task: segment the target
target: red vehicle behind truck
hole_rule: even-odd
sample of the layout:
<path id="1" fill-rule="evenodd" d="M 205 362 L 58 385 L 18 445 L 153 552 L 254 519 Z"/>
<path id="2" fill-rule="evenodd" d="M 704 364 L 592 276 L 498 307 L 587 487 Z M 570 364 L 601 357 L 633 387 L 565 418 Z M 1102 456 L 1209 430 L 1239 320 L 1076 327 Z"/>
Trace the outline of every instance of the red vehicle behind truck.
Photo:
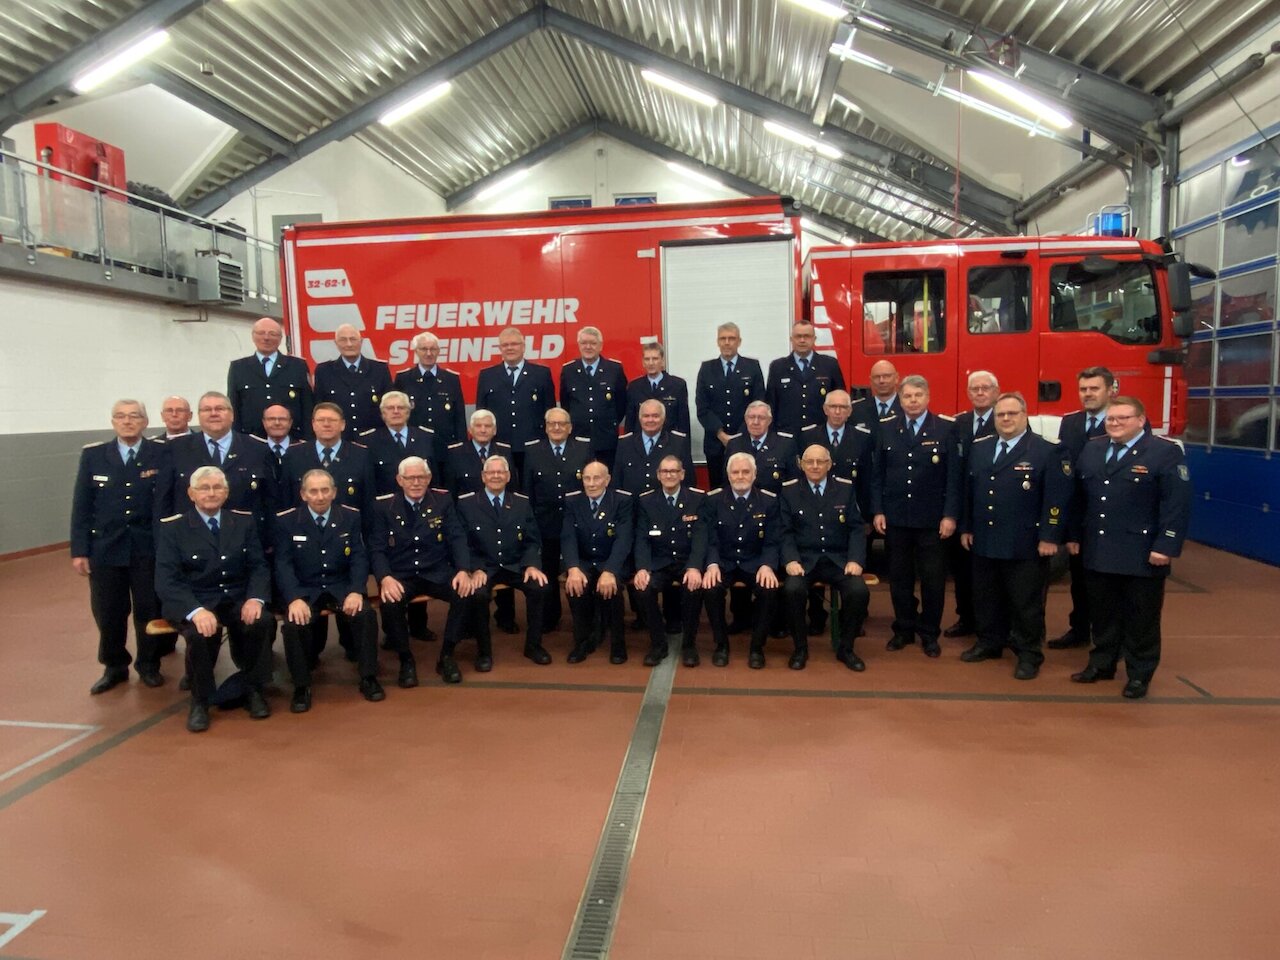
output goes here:
<path id="1" fill-rule="evenodd" d="M 641 344 L 656 339 L 668 346 L 668 369 L 693 383 L 700 362 L 714 355 L 716 325 L 730 319 L 743 326 L 743 353 L 766 362 L 787 352 L 789 328 L 805 309 L 816 326 L 818 350 L 838 357 L 849 383 L 863 386 L 876 359 L 892 359 L 902 374 L 922 373 L 932 384 L 935 410 L 962 410 L 968 371 L 991 369 L 1005 388 L 1023 390 L 1034 414 L 1060 414 L 1076 408 L 1075 372 L 1102 363 L 1117 373 L 1123 391 L 1141 396 L 1160 431 L 1180 433 L 1186 411 L 1180 328 L 1190 323 L 1187 270 L 1158 244 L 1134 239 L 1094 237 L 1021 237 L 813 248 L 801 268 L 798 215 L 786 198 L 768 197 L 709 203 L 339 223 L 306 223 L 285 229 L 282 247 L 286 322 L 297 350 L 311 365 L 337 355 L 332 333 L 347 322 L 364 332 L 366 353 L 391 362 L 393 372 L 413 364 L 410 339 L 429 330 L 442 340 L 441 363 L 462 374 L 464 394 L 473 398 L 477 373 L 498 360 L 497 339 L 503 327 L 518 325 L 526 335 L 527 357 L 554 368 L 576 357 L 576 329 L 591 324 L 604 332 L 605 354 L 621 361 L 631 378 L 641 374 Z M 695 422 L 694 451 L 702 449 Z"/>

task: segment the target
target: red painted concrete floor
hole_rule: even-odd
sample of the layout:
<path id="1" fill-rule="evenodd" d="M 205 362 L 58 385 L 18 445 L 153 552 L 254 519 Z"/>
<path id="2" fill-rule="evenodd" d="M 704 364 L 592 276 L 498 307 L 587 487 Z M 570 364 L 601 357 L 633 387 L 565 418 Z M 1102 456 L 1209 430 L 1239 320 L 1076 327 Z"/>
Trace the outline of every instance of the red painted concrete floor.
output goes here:
<path id="1" fill-rule="evenodd" d="M 1052 652 L 1037 682 L 1013 681 L 1011 660 L 969 665 L 955 659 L 965 643 L 948 641 L 938 662 L 913 649 L 887 654 L 888 590 L 875 587 L 861 676 L 843 669 L 819 640 L 806 672 L 787 671 L 785 644 L 773 640 L 768 670 L 747 670 L 742 639 L 727 670 L 705 666 L 678 670 L 610 956 L 624 960 L 851 958 L 1006 960 L 1275 958 L 1280 937 L 1280 793 L 1274 768 L 1280 737 L 1280 570 L 1192 546 L 1165 600 L 1165 658 L 1146 703 L 1120 700 L 1120 681 L 1082 688 L 1067 679 L 1085 661 L 1081 651 Z M 85 585 L 58 554 L 0 564 L 0 957 L 40 960 L 215 958 L 559 958 L 565 944 L 642 697 L 644 635 L 631 632 L 632 662 L 566 665 L 567 633 L 550 638 L 557 663 L 540 669 L 519 656 L 519 638 L 497 637 L 497 668 L 482 681 L 464 664 L 464 685 L 389 691 L 382 705 L 360 701 L 351 671 L 331 643 L 311 715 L 289 715 L 285 682 L 269 721 L 216 712 L 209 734 L 187 735 L 174 657 L 164 663 L 170 683 L 157 691 L 133 683 L 94 699 L 86 691 L 98 674 Z M 1070 597 L 1061 586 L 1050 592 L 1050 635 L 1062 630 Z M 45 913 L 6 942 L 9 922 L 36 910 Z M 436 650 L 416 645 L 425 678 Z"/>

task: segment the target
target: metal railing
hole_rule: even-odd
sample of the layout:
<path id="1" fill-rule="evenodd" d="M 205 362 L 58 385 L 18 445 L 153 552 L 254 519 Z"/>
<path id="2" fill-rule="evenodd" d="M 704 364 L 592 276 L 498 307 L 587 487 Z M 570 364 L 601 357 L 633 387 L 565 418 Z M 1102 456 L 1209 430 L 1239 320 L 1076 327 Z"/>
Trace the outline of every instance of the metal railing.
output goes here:
<path id="1" fill-rule="evenodd" d="M 64 170 L 0 149 L 0 237 L 37 251 L 101 263 L 105 271 L 115 267 L 166 278 L 195 280 L 197 256 L 222 254 L 244 265 L 246 294 L 272 303 L 279 300 L 279 277 L 276 245 L 250 235 L 237 226 L 211 221 L 141 196 L 100 183 Z"/>

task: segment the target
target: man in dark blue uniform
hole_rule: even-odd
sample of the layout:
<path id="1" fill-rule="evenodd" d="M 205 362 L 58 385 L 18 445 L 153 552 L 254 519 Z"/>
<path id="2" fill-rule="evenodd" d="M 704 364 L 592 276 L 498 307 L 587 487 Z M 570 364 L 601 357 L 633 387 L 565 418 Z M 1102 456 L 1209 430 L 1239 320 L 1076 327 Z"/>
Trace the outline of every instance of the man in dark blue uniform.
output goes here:
<path id="1" fill-rule="evenodd" d="M 523 468 L 523 450 L 527 441 L 541 437 L 545 412 L 557 403 L 551 370 L 545 366 L 525 361 L 526 344 L 524 335 L 518 328 L 508 327 L 499 336 L 499 347 L 503 361 L 480 372 L 477 384 L 476 408 L 491 411 L 496 418 L 498 439 L 512 448 L 515 458 L 515 475 L 519 476 Z"/>
<path id="2" fill-rule="evenodd" d="M 567 411 L 574 425 L 574 435 L 588 437 L 594 457 L 612 469 L 618 444 L 619 427 L 625 417 L 627 381 L 623 367 L 618 361 L 600 356 L 603 340 L 600 330 L 592 325 L 579 328 L 576 339 L 581 357 L 561 366 L 559 381 L 560 403 Z"/>
<path id="3" fill-rule="evenodd" d="M 105 672 L 91 687 L 91 694 L 98 695 L 126 681 L 131 660 L 126 644 L 129 618 L 132 611 L 137 649 L 135 664 L 142 681 L 149 687 L 161 686 L 160 659 L 155 639 L 146 636 L 145 625 L 159 615 L 154 580 L 153 504 L 158 478 L 167 460 L 166 445 L 143 439 L 148 420 L 144 405 L 136 400 L 119 400 L 112 408 L 111 425 L 116 437 L 111 441 L 89 444 L 82 451 L 73 494 L 70 534 L 72 566 L 76 573 L 89 579 L 91 608 L 99 633 L 98 658 Z"/>
<path id="4" fill-rule="evenodd" d="M 714 642 L 713 665 L 726 666 L 729 659 L 729 644 L 725 613 L 725 593 L 734 583 L 744 583 L 751 589 L 754 600 L 751 643 L 748 663 L 753 670 L 765 667 L 764 648 L 780 586 L 776 573 L 780 557 L 781 519 L 777 496 L 756 486 L 756 463 L 748 453 L 730 455 L 727 465 L 729 484 L 724 488 L 710 491 L 704 505 L 708 526 L 707 566 L 703 579 L 704 594 Z"/>
<path id="5" fill-rule="evenodd" d="M 336 487 L 336 503 L 350 505 L 361 511 L 362 520 L 368 527 L 376 483 L 370 452 L 360 443 L 344 440 L 345 422 L 341 408 L 331 402 L 322 402 L 315 406 L 311 421 L 313 440 L 292 445 L 286 453 L 283 463 L 284 493 L 280 508 L 300 503 L 301 478 L 310 470 L 323 469 L 333 477 Z"/>
<path id="6" fill-rule="evenodd" d="M 467 439 L 451 444 L 445 452 L 443 466 L 444 484 L 456 499 L 466 492 L 477 492 L 483 489 L 483 464 L 491 456 L 497 455 L 507 460 L 513 483 L 518 487 L 519 472 L 516 468 L 516 459 L 510 444 L 496 440 L 497 422 L 495 415 L 487 409 L 478 408 L 471 415 L 469 421 L 470 427 Z"/>
<path id="7" fill-rule="evenodd" d="M 664 421 L 669 429 L 689 434 L 691 429 L 687 381 L 666 372 L 665 346 L 655 340 L 642 345 L 642 361 L 645 373 L 628 384 L 626 393 L 627 409 L 625 420 L 625 429 L 633 433 L 640 429 L 639 410 L 641 403 L 649 399 L 655 399 L 663 404 L 665 412 Z"/>
<path id="8" fill-rule="evenodd" d="M 702 363 L 696 379 L 695 400 L 697 417 L 704 431 L 703 446 L 711 486 L 717 486 L 724 483 L 725 447 L 732 435 L 739 431 L 748 404 L 764 398 L 765 384 L 759 361 L 752 358 L 740 356 L 738 350 L 741 343 L 740 328 L 730 321 L 717 327 L 717 341 L 720 357 Z"/>
<path id="9" fill-rule="evenodd" d="M 799 476 L 798 452 L 794 437 L 789 433 L 773 429 L 772 411 L 765 401 L 753 401 L 744 411 L 745 430 L 729 438 L 725 448 L 728 455 L 743 452 L 754 457 L 757 469 L 757 485 L 777 495 L 785 481 Z"/>
<path id="10" fill-rule="evenodd" d="M 977 641 L 960 656 L 966 663 L 1000 658 L 1006 645 L 1018 657 L 1014 677 L 1021 680 L 1035 679 L 1043 660 L 1042 646 L 1045 628 L 1045 601 L 1050 561 L 1066 537 L 1067 514 L 1074 487 L 1069 454 L 1064 446 L 1047 441 L 1029 430 L 1026 403 L 1021 393 L 1005 393 L 994 403 L 995 434 L 984 434 L 971 443 L 964 464 L 964 488 L 960 538 L 963 548 L 972 553 Z"/>
<path id="11" fill-rule="evenodd" d="M 870 596 L 862 575 L 866 557 L 865 528 L 852 481 L 831 474 L 832 458 L 825 445 L 814 444 L 806 448 L 801 461 L 805 477 L 785 483 L 780 497 L 783 520 L 781 559 L 787 575 L 782 589 L 795 649 L 788 665 L 797 671 L 805 667 L 808 657 L 808 634 L 805 621 L 806 598 L 816 582 L 824 582 L 839 598 L 839 636 L 836 657 L 850 669 L 861 673 L 866 666 L 852 648 L 868 612 Z"/>
<path id="12" fill-rule="evenodd" d="M 314 372 L 314 402 L 334 402 L 343 410 L 346 424 L 344 438 L 352 441 L 363 431 L 377 426 L 380 420 L 379 405 L 381 398 L 393 387 L 388 364 L 371 356 L 362 356 L 363 338 L 352 324 L 341 324 L 335 332 L 334 339 L 340 357 L 318 363 Z"/>
<path id="13" fill-rule="evenodd" d="M 530 500 L 538 526 L 541 544 L 541 568 L 552 588 L 547 592 L 543 615 L 543 633 L 557 629 L 562 615 L 562 607 L 559 580 L 561 569 L 561 539 L 564 498 L 571 492 L 580 488 L 583 470 L 591 459 L 589 439 L 582 436 L 571 436 L 572 422 L 567 412 L 562 407 L 552 407 L 544 416 L 546 437 L 526 444 L 524 486 Z"/>
<path id="14" fill-rule="evenodd" d="M 940 657 L 941 618 L 945 604 L 946 570 L 945 540 L 954 534 L 961 504 L 962 486 L 960 453 L 952 418 L 929 412 L 929 386 L 923 377 L 909 375 L 898 389 L 902 412 L 880 421 L 874 460 L 871 494 L 874 530 L 885 536 L 894 616 L 893 634 L 886 647 L 894 652 L 920 639 L 926 656 Z M 920 580 L 920 599 L 915 598 L 915 581 Z"/>
<path id="15" fill-rule="evenodd" d="M 446 683 L 459 683 L 462 677 L 453 656 L 472 606 L 473 586 L 470 571 L 472 563 L 466 534 L 452 499 L 446 490 L 430 488 L 431 473 L 425 459 L 409 456 L 398 465 L 397 492 L 376 498 L 369 547 L 371 568 L 380 591 L 383 624 L 390 646 L 400 657 L 399 687 L 408 688 L 418 685 L 415 659 L 410 649 L 407 607 L 415 597 L 426 596 L 445 601 L 449 606 L 443 643 L 436 668 Z"/>
<path id="16" fill-rule="evenodd" d="M 901 414 L 901 406 L 898 394 L 900 383 L 899 373 L 893 363 L 887 360 L 880 360 L 873 364 L 869 373 L 870 395 L 863 401 L 856 403 L 853 414 L 855 422 L 862 422 L 875 432 L 878 432 L 878 423 L 886 417 Z"/>
<path id="17" fill-rule="evenodd" d="M 668 654 L 667 633 L 659 606 L 659 596 L 669 598 L 673 588 L 680 608 L 681 653 L 684 666 L 697 667 L 700 661 L 695 640 L 702 601 L 702 570 L 706 562 L 707 526 L 702 514 L 706 495 L 703 491 L 685 485 L 686 471 L 679 456 L 666 455 L 657 466 L 658 488 L 640 495 L 636 500 L 635 519 L 635 588 L 638 592 L 638 604 L 650 632 L 650 647 L 644 659 L 645 666 L 657 666 Z"/>
<path id="18" fill-rule="evenodd" d="M 268 717 L 271 711 L 261 691 L 270 678 L 271 635 L 275 623 L 265 606 L 271 587 L 270 571 L 252 514 L 223 509 L 229 491 L 225 476 L 217 466 L 203 466 L 193 473 L 189 490 L 193 508 L 166 518 L 159 524 L 156 542 L 156 588 L 163 616 L 177 626 L 186 644 L 187 675 L 191 678 L 192 696 L 187 725 L 190 732 L 203 732 L 209 725 L 208 703 L 215 689 L 214 669 L 221 644 L 221 629 L 227 628 L 233 648 L 241 651 L 240 661 L 248 682 L 247 709 L 254 720 Z"/>
<path id="19" fill-rule="evenodd" d="M 442 450 L 451 444 L 463 440 L 466 435 L 465 406 L 459 374 L 439 366 L 438 361 L 440 350 L 438 338 L 433 333 L 425 332 L 417 335 L 411 341 L 417 360 L 415 365 L 396 374 L 393 388 L 407 394 L 412 400 L 411 423 L 416 427 L 429 427 L 434 431 L 438 449 Z"/>
<path id="20" fill-rule="evenodd" d="M 305 426 L 310 423 L 313 397 L 307 364 L 302 359 L 280 353 L 280 346 L 283 339 L 283 327 L 272 318 L 264 317 L 253 324 L 252 336 L 256 349 L 255 354 L 231 361 L 228 370 L 227 393 L 233 407 L 235 429 L 244 433 L 255 433 L 261 428 L 264 410 L 274 404 L 284 405 L 289 411 L 293 421 L 292 436 L 301 439 Z"/>
<path id="21" fill-rule="evenodd" d="M 193 411 L 186 398 L 174 394 L 162 400 L 161 416 L 165 426 L 165 431 L 151 439 L 161 442 L 167 442 L 199 431 L 190 427 Z"/>
<path id="22" fill-rule="evenodd" d="M 657 464 L 664 456 L 673 455 L 680 460 L 688 475 L 692 475 L 694 470 L 688 435 L 665 428 L 665 409 L 660 401 L 650 398 L 641 404 L 639 414 L 640 430 L 625 434 L 619 441 L 616 464 L 611 484 L 617 489 L 625 490 L 636 496 L 657 487 L 658 481 L 656 474 Z"/>
<path id="23" fill-rule="evenodd" d="M 1165 583 L 1186 536 L 1193 491 L 1182 450 L 1176 443 L 1147 433 L 1144 407 L 1138 399 L 1119 395 L 1111 401 L 1104 419 L 1108 440 L 1098 439 L 1088 442 L 1074 466 L 1084 506 L 1070 536 L 1067 549 L 1084 557 L 1094 642 L 1087 667 L 1070 678 L 1077 683 L 1090 683 L 1113 678 L 1119 658 L 1124 656 L 1128 680 L 1122 694 L 1131 700 L 1145 697 L 1161 655 L 1161 620 Z"/>
<path id="24" fill-rule="evenodd" d="M 290 711 L 297 713 L 309 711 L 312 703 L 312 664 L 318 657 L 310 624 L 325 610 L 346 621 L 356 644 L 360 694 L 375 703 L 386 698 L 377 678 L 377 620 L 366 598 L 369 564 L 358 510 L 350 506 L 338 506 L 334 503 L 336 492 L 333 478 L 324 470 L 311 470 L 302 478 L 301 497 L 307 506 L 280 511 L 273 524 L 274 538 L 273 566 L 281 602 L 286 606 L 283 633 L 286 658 L 294 685 Z"/>
<path id="25" fill-rule="evenodd" d="M 825 397 L 834 390 L 843 390 L 846 384 L 836 358 L 815 352 L 815 328 L 811 322 L 802 321 L 793 325 L 791 333 L 792 353 L 770 362 L 765 399 L 772 410 L 777 429 L 795 436 L 808 424 L 816 423 L 821 417 Z"/>
<path id="26" fill-rule="evenodd" d="M 384 393 L 379 403 L 382 425 L 361 432 L 358 439 L 368 450 L 374 473 L 374 488 L 376 497 L 398 490 L 396 478 L 400 462 L 411 455 L 425 460 L 431 467 L 434 475 L 440 472 L 440 464 L 436 452 L 434 431 L 429 427 L 411 425 L 412 405 L 409 396 L 397 389 Z"/>
<path id="27" fill-rule="evenodd" d="M 457 499 L 458 510 L 467 533 L 472 562 L 472 582 L 476 591 L 476 615 L 471 618 L 476 628 L 479 652 L 476 661 L 477 672 L 492 670 L 492 650 L 489 627 L 488 604 L 496 586 L 506 586 L 525 593 L 527 623 L 524 656 L 540 665 L 550 664 L 551 658 L 542 643 L 543 610 L 547 594 L 552 588 L 540 567 L 541 549 L 537 523 L 529 499 L 509 489 L 510 469 L 505 457 L 491 455 L 483 466 L 484 488 L 479 492 L 465 493 Z"/>
<path id="28" fill-rule="evenodd" d="M 609 489 L 610 474 L 601 461 L 593 461 L 584 468 L 581 488 L 565 497 L 561 542 L 566 576 L 565 588 L 573 620 L 573 646 L 568 658 L 569 663 L 582 662 L 598 645 L 601 634 L 607 632 L 610 638 L 610 663 L 621 664 L 627 660 L 623 619 L 622 583 L 631 570 L 633 535 L 633 500 L 630 493 Z"/>
<path id="29" fill-rule="evenodd" d="M 1000 391 L 995 375 L 983 369 L 968 374 L 966 391 L 972 408 L 956 415 L 954 425 L 960 447 L 963 470 L 974 440 L 995 434 L 993 406 Z M 962 545 L 959 537 L 954 536 L 948 540 L 948 562 L 954 585 L 957 621 L 943 631 L 943 637 L 956 638 L 976 634 L 973 588 L 973 563 L 971 555 Z"/>

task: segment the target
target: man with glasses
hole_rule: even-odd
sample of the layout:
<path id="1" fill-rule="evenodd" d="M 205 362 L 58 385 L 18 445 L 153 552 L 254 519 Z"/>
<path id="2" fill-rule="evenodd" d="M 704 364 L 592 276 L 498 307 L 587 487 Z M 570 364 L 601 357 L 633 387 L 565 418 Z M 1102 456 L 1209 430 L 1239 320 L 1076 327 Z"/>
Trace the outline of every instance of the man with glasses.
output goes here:
<path id="1" fill-rule="evenodd" d="M 373 465 L 375 495 L 380 496 L 397 490 L 397 474 L 399 463 L 408 456 L 416 456 L 428 462 L 435 471 L 439 463 L 436 456 L 434 431 L 429 427 L 411 425 L 412 401 L 408 395 L 398 390 L 392 390 L 383 394 L 379 402 L 382 425 L 362 431 L 358 439 L 368 450 Z"/>
<path id="2" fill-rule="evenodd" d="M 966 461 L 975 440 L 995 434 L 993 406 L 1000 391 L 995 375 L 982 369 L 969 374 L 966 389 L 971 408 L 956 415 L 954 425 L 961 452 L 961 461 Z M 948 564 L 953 578 L 957 617 L 957 621 L 942 632 L 944 637 L 955 638 L 973 635 L 976 631 L 973 589 L 973 563 L 969 552 L 961 545 L 959 537 L 951 537 L 948 543 Z"/>
<path id="3" fill-rule="evenodd" d="M 580 358 L 561 366 L 559 385 L 560 403 L 568 412 L 575 426 L 576 434 L 589 438 L 593 456 L 612 470 L 618 443 L 619 426 L 625 417 L 627 380 L 621 362 L 601 356 L 603 338 L 599 328 L 585 325 L 576 332 Z"/>
<path id="4" fill-rule="evenodd" d="M 610 475 L 605 463 L 593 461 L 583 469 L 581 488 L 566 495 L 561 540 L 566 577 L 565 589 L 573 620 L 573 647 L 567 659 L 569 663 L 580 663 L 596 649 L 604 633 L 610 637 L 610 663 L 619 665 L 627 661 L 623 612 L 622 585 L 632 566 L 633 520 L 633 499 L 629 492 L 609 489 Z"/>
<path id="5" fill-rule="evenodd" d="M 364 339 L 353 324 L 341 324 L 334 333 L 334 340 L 339 352 L 338 358 L 317 363 L 314 374 L 314 397 L 317 402 L 328 401 L 338 404 L 344 411 L 346 424 L 345 437 L 351 441 L 367 429 L 373 428 L 379 421 L 379 401 L 392 386 L 388 363 L 362 353 Z"/>
<path id="6" fill-rule="evenodd" d="M 805 426 L 819 419 L 825 399 L 830 392 L 846 388 L 843 374 L 835 357 L 815 352 L 815 328 L 811 322 L 801 321 L 793 325 L 790 336 L 792 353 L 770 362 L 765 400 L 773 412 L 778 429 L 794 436 Z"/>
<path id="7" fill-rule="evenodd" d="M 183 397 L 175 395 L 165 398 L 162 404 L 161 413 L 162 420 L 165 425 L 165 432 L 151 439 L 161 442 L 166 442 L 188 435 L 197 431 L 190 427 L 193 412 L 189 402 Z"/>
<path id="8" fill-rule="evenodd" d="M 252 515 L 225 508 L 229 488 L 220 468 L 207 464 L 194 472 L 189 489 L 190 509 L 163 519 L 157 527 L 155 584 L 164 617 L 176 625 L 186 644 L 186 666 L 192 692 L 187 728 L 195 734 L 209 728 L 208 706 L 215 689 L 214 668 L 221 645 L 221 631 L 227 628 L 233 648 L 241 652 L 240 663 L 249 685 L 246 706 L 252 719 L 265 719 L 271 712 L 262 692 L 271 675 L 271 637 L 275 622 L 265 607 L 271 588 L 270 572 Z"/>
<path id="9" fill-rule="evenodd" d="M 439 366 L 440 343 L 435 333 L 425 332 L 417 335 L 410 341 L 417 363 L 396 375 L 394 382 L 395 389 L 409 395 L 412 407 L 411 422 L 415 427 L 427 427 L 433 429 L 438 449 L 442 450 L 466 437 L 465 405 L 459 376 L 456 372 Z"/>
<path id="10" fill-rule="evenodd" d="M 545 366 L 525 360 L 526 343 L 524 335 L 517 327 L 507 327 L 497 338 L 502 361 L 482 370 L 477 381 L 476 406 L 492 412 L 496 418 L 498 439 L 511 447 L 514 452 L 514 471 L 516 476 L 522 475 L 525 444 L 541 435 L 545 412 L 557 402 L 551 371 Z"/>
<path id="11" fill-rule="evenodd" d="M 672 455 L 678 457 L 688 473 L 692 474 L 694 470 L 688 435 L 665 428 L 665 408 L 659 400 L 651 398 L 641 403 L 639 413 L 639 430 L 625 434 L 619 440 L 615 475 L 612 482 L 615 488 L 628 491 L 635 497 L 658 486 L 656 472 L 657 464 L 663 456 Z"/>
<path id="12" fill-rule="evenodd" d="M 260 427 L 265 409 L 273 404 L 284 405 L 289 411 L 294 424 L 292 435 L 300 440 L 304 426 L 310 422 L 313 398 L 307 365 L 304 360 L 279 352 L 283 339 L 283 328 L 275 319 L 264 317 L 253 323 L 252 338 L 256 349 L 254 354 L 231 361 L 228 370 L 227 391 L 234 413 L 234 428 L 241 433 L 253 433 Z"/>
<path id="13" fill-rule="evenodd" d="M 640 429 L 639 416 L 640 404 L 654 398 L 663 404 L 667 428 L 689 435 L 690 429 L 690 413 L 688 399 L 688 386 L 685 380 L 666 371 L 665 347 L 657 341 L 649 341 L 642 344 L 642 360 L 644 374 L 629 383 L 626 392 L 627 406 L 625 429 L 633 433 Z"/>
<path id="14" fill-rule="evenodd" d="M 754 401 L 747 406 L 743 419 L 745 430 L 729 438 L 725 446 L 727 454 L 746 453 L 754 459 L 757 467 L 757 485 L 776 494 L 781 490 L 783 483 L 799 475 L 798 453 L 794 437 L 789 433 L 772 429 L 773 418 L 770 405 L 763 401 Z"/>
<path id="15" fill-rule="evenodd" d="M 1145 406 L 1136 397 L 1118 396 L 1110 401 L 1104 422 L 1107 438 L 1088 441 L 1074 465 L 1083 506 L 1069 533 L 1068 551 L 1083 557 L 1094 641 L 1088 665 L 1070 678 L 1080 684 L 1113 679 L 1120 656 L 1124 657 L 1128 677 L 1122 696 L 1133 700 L 1145 697 L 1161 656 L 1161 620 L 1165 583 L 1186 536 L 1193 491 L 1180 445 L 1146 432 Z"/>
<path id="16" fill-rule="evenodd" d="M 362 444 L 344 439 L 345 421 L 342 409 L 336 404 L 327 401 L 316 404 L 311 419 L 313 440 L 293 445 L 286 453 L 283 464 L 288 501 L 280 504 L 281 508 L 300 503 L 301 478 L 310 470 L 323 469 L 334 478 L 336 489 L 335 502 L 340 505 L 350 505 L 361 511 L 367 535 L 376 484 L 372 461 L 368 450 Z"/>
<path id="17" fill-rule="evenodd" d="M 483 488 L 483 464 L 490 457 L 496 455 L 505 458 L 513 478 L 520 477 L 513 450 L 508 443 L 497 440 L 497 419 L 489 409 L 478 408 L 470 415 L 468 437 L 449 446 L 445 452 L 443 466 L 443 484 L 456 498 L 467 492 L 476 492 Z"/>
<path id="18" fill-rule="evenodd" d="M 702 362 L 697 376 L 695 396 L 697 417 L 704 430 L 703 445 L 711 486 L 724 483 L 726 447 L 733 433 L 738 430 L 749 402 L 764 399 L 765 383 L 758 359 L 740 356 L 741 333 L 737 324 L 728 321 L 717 327 L 717 341 L 720 357 Z"/>
<path id="19" fill-rule="evenodd" d="M 159 605 L 155 594 L 155 560 L 153 504 L 160 472 L 167 460 L 166 445 L 143 439 L 148 420 L 143 403 L 125 398 L 114 403 L 111 413 L 112 440 L 86 445 L 82 451 L 73 492 L 70 532 L 72 570 L 89 580 L 91 610 L 99 633 L 98 658 L 105 670 L 89 691 L 96 696 L 126 681 L 131 660 L 127 647 L 128 621 L 132 612 L 137 656 L 133 661 L 144 685 L 158 688 L 163 682 L 155 639 L 146 636 L 145 625 L 158 616 Z"/>

